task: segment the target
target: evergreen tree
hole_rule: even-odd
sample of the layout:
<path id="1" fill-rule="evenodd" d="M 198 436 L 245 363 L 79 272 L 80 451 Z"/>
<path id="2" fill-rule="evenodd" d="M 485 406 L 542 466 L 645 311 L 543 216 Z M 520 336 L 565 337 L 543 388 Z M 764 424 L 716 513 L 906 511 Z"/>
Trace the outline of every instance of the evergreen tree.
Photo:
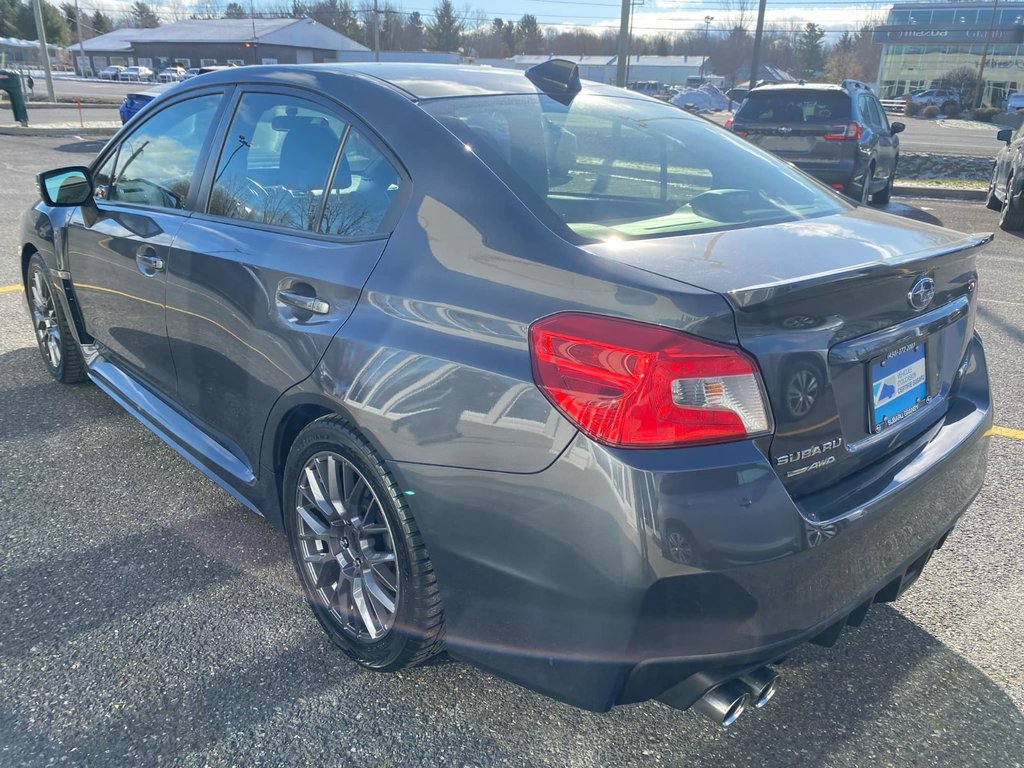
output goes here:
<path id="1" fill-rule="evenodd" d="M 459 50 L 464 26 L 461 18 L 457 13 L 452 0 L 441 0 L 435 7 L 433 21 L 427 25 L 427 36 L 430 50 L 451 52 Z"/>
<path id="2" fill-rule="evenodd" d="M 137 0 L 132 5 L 129 12 L 130 23 L 132 27 L 141 28 L 154 28 L 160 25 L 159 18 L 151 6 L 141 0 Z"/>
<path id="3" fill-rule="evenodd" d="M 813 22 L 808 22 L 798 35 L 796 41 L 797 63 L 801 74 L 805 76 L 812 76 L 824 68 L 824 49 L 822 41 L 825 36 L 825 30 Z"/>
<path id="4" fill-rule="evenodd" d="M 248 18 L 248 13 L 239 2 L 229 2 L 225 9 L 224 17 L 230 19 L 241 19 Z"/>
<path id="5" fill-rule="evenodd" d="M 528 54 L 538 54 L 543 52 L 543 37 L 541 33 L 539 25 L 535 16 L 530 14 L 525 14 L 516 25 L 516 31 L 521 42 L 520 45 L 522 52 Z"/>
<path id="6" fill-rule="evenodd" d="M 92 28 L 92 32 L 96 35 L 105 34 L 113 30 L 113 19 L 100 11 L 96 10 L 89 19 L 89 23 Z"/>

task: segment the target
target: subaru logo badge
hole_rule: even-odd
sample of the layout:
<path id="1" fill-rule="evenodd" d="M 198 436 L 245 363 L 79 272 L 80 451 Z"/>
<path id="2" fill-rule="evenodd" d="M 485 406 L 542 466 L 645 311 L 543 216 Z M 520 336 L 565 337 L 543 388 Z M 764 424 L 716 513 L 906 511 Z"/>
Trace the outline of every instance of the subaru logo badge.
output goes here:
<path id="1" fill-rule="evenodd" d="M 929 277 L 921 277 L 915 283 L 907 295 L 908 302 L 913 309 L 918 310 L 922 310 L 930 304 L 934 296 L 934 280 Z"/>

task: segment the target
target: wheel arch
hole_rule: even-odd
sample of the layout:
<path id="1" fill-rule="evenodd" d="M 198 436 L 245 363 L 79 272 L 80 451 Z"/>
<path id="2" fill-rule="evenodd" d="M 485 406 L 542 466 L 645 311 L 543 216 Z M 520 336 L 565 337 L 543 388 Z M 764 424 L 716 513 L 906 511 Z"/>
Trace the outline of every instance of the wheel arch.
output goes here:
<path id="1" fill-rule="evenodd" d="M 390 457 L 371 433 L 360 425 L 358 419 L 338 402 L 322 393 L 308 389 L 310 380 L 308 379 L 290 393 L 285 393 L 275 404 L 265 426 L 260 457 L 262 473 L 268 478 L 265 488 L 266 498 L 273 501 L 272 509 L 267 511 L 267 518 L 278 527 L 283 528 L 282 507 L 285 466 L 292 446 L 302 430 L 318 419 L 328 416 L 342 417 L 385 461 Z"/>

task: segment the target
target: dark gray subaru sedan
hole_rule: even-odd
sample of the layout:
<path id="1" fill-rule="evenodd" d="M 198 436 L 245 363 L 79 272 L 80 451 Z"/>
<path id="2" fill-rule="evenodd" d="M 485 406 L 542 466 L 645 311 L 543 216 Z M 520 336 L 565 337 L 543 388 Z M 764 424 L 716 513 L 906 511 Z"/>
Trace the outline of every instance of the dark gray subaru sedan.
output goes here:
<path id="1" fill-rule="evenodd" d="M 830 645 L 875 602 L 896 600 L 942 544 L 983 484 L 991 406 L 985 357 L 974 327 L 977 299 L 976 251 L 987 241 L 854 205 L 728 131 L 646 96 L 580 81 L 574 65 L 554 60 L 526 72 L 426 65 L 246 67 L 203 75 L 153 101 L 112 139 L 90 167 L 62 168 L 40 175 L 41 201 L 25 215 L 21 266 L 43 361 L 60 382 L 89 379 L 214 481 L 286 532 L 305 596 L 331 639 L 356 662 L 390 672 L 446 651 L 535 690 L 592 710 L 654 698 L 728 722 L 775 691 L 774 664 L 804 641 Z"/>

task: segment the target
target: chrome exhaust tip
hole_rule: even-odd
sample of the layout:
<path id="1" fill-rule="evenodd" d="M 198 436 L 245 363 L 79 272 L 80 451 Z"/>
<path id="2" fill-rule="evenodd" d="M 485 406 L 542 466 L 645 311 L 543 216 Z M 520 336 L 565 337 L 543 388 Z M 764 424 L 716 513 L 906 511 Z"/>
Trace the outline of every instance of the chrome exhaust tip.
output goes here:
<path id="1" fill-rule="evenodd" d="M 750 696 L 750 700 L 756 708 L 763 708 L 776 693 L 779 674 L 769 667 L 765 666 L 740 676 L 737 680 Z"/>
<path id="2" fill-rule="evenodd" d="M 750 698 L 750 694 L 744 686 L 735 681 L 731 681 L 718 686 L 707 693 L 693 705 L 694 709 L 725 728 L 735 722 L 745 709 Z"/>

